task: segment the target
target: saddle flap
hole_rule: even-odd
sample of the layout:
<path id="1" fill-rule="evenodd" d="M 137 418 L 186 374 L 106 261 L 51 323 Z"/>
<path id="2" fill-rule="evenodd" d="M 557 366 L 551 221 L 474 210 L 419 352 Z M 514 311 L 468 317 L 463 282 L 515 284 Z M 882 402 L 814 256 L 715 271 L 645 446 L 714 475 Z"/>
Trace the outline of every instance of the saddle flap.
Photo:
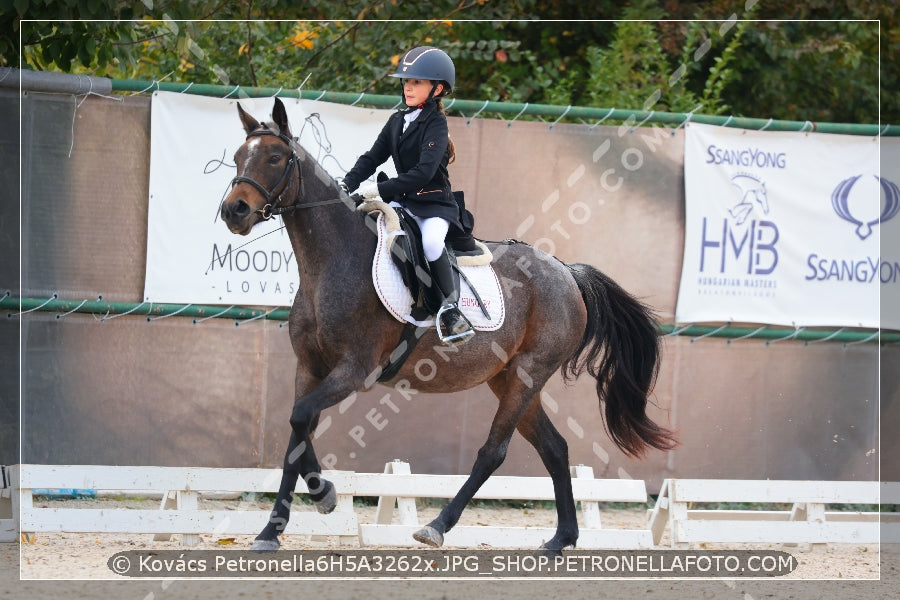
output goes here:
<path id="1" fill-rule="evenodd" d="M 390 249 L 392 260 L 399 270 L 404 281 L 414 299 L 418 299 L 421 292 L 431 284 L 419 228 L 417 223 L 403 210 L 398 210 L 397 213 L 403 235 L 394 235 Z"/>

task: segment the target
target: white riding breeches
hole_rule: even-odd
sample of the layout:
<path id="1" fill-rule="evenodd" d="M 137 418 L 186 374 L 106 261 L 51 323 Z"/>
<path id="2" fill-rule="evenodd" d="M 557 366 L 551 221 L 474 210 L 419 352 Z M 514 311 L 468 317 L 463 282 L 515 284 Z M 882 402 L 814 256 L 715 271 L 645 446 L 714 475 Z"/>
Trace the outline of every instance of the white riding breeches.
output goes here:
<path id="1" fill-rule="evenodd" d="M 421 232 L 423 248 L 426 259 L 430 262 L 437 260 L 445 250 L 445 241 L 449 228 L 449 223 L 444 219 L 439 217 L 421 218 L 415 215 L 410 214 L 417 223 Z M 392 205 L 399 206 L 394 203 Z"/>
<path id="2" fill-rule="evenodd" d="M 449 223 L 441 217 L 434 217 L 422 219 L 413 215 L 421 230 L 424 253 L 428 261 L 432 262 L 438 259 L 445 250 L 445 241 L 449 227 Z"/>

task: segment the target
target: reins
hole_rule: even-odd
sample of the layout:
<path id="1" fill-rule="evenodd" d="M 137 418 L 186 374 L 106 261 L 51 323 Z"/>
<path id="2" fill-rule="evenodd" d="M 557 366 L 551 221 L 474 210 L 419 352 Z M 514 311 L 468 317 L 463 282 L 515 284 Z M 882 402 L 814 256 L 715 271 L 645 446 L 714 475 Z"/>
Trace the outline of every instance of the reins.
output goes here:
<path id="1" fill-rule="evenodd" d="M 301 180 L 300 161 L 293 146 L 293 139 L 265 127 L 248 133 L 247 139 L 253 136 L 270 135 L 277 137 L 287 145 L 291 153 L 289 160 L 280 178 L 271 191 L 266 189 L 263 185 L 250 177 L 239 175 L 234 177 L 231 182 L 232 187 L 239 183 L 246 183 L 254 187 L 264 196 L 266 203 L 263 207 L 257 210 L 263 220 L 269 220 L 275 216 L 301 208 L 309 208 L 342 202 L 341 198 L 305 203 L 300 203 Z M 284 193 L 292 186 L 294 166 L 296 166 L 298 182 L 297 192 L 293 204 L 282 206 Z M 277 192 L 277 197 L 273 198 Z"/>

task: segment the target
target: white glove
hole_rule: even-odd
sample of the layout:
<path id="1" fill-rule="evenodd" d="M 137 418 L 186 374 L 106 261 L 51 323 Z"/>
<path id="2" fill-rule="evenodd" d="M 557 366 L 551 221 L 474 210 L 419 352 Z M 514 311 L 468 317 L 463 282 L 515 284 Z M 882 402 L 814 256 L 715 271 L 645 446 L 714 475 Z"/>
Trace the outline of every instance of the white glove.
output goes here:
<path id="1" fill-rule="evenodd" d="M 377 184 L 373 182 L 363 182 L 359 187 L 354 193 L 354 194 L 358 195 L 367 200 L 372 198 L 379 197 L 380 195 Z"/>

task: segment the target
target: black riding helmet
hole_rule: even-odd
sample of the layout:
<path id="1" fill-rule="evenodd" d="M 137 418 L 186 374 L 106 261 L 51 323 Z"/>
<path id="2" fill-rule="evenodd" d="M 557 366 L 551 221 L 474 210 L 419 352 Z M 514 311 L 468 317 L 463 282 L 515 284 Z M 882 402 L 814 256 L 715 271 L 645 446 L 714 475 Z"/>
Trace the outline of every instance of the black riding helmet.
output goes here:
<path id="1" fill-rule="evenodd" d="M 451 58 L 442 50 L 429 46 L 421 46 L 408 51 L 399 62 L 396 73 L 391 74 L 391 77 L 403 79 L 415 79 L 430 80 L 434 82 L 432 89 L 432 95 L 438 83 L 445 83 L 442 95 L 449 93 L 455 83 L 455 67 Z"/>

